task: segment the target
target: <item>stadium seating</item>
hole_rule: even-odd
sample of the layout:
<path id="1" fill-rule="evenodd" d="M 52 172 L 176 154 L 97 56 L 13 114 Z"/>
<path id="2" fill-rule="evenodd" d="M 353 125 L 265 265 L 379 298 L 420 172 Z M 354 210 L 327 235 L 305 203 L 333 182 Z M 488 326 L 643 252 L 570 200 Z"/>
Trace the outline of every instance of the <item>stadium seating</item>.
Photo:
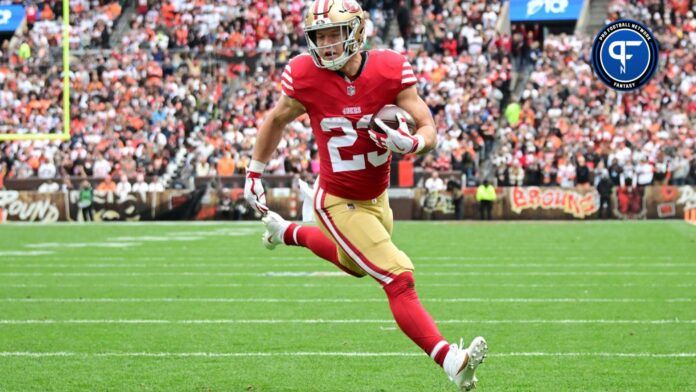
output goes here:
<path id="1" fill-rule="evenodd" d="M 654 4 L 616 0 L 609 5 L 609 21 L 624 18 L 648 21 L 653 32 L 660 43 L 661 57 L 660 68 L 649 84 L 637 92 L 619 94 L 603 85 L 594 75 L 589 63 L 589 53 L 593 37 L 560 35 L 547 37 L 540 57 L 536 60 L 519 100 L 510 107 L 510 115 L 499 133 L 499 149 L 492 160 L 499 185 L 556 185 L 570 187 L 585 183 L 580 171 L 592 171 L 597 182 L 603 174 L 612 174 L 615 185 L 624 184 L 628 178 L 635 185 L 696 183 L 694 145 L 696 138 L 696 80 L 693 76 L 696 44 L 696 21 L 691 11 L 670 9 L 663 16 L 653 12 Z"/>
<path id="2" fill-rule="evenodd" d="M 405 54 L 413 64 L 421 95 L 432 110 L 441 141 L 436 151 L 415 161 L 417 170 L 457 171 L 466 174 L 471 186 L 479 176 L 494 175 L 499 185 L 528 184 L 574 186 L 580 155 L 597 177 L 616 158 L 625 179 L 653 172 L 652 181 L 688 182 L 693 180 L 694 118 L 696 98 L 693 67 L 696 24 L 692 13 L 676 10 L 667 15 L 672 21 L 668 28 L 653 15 L 653 29 L 663 45 L 664 65 L 649 86 L 639 92 L 618 96 L 595 79 L 587 62 L 590 38 L 578 36 L 549 36 L 535 54 L 527 83 L 519 91 L 519 124 L 510 124 L 503 109 L 514 99 L 511 87 L 516 59 L 511 35 L 498 32 L 501 1 L 451 1 L 445 7 L 438 2 L 415 2 L 411 9 L 380 2 L 364 2 L 369 17 L 369 46 L 387 45 Z M 269 2 L 200 0 L 193 3 L 174 1 L 127 4 L 122 11 L 118 2 L 101 1 L 99 7 L 90 8 L 87 1 L 72 20 L 71 48 L 81 51 L 71 67 L 72 137 L 69 142 L 7 142 L 0 145 L 6 179 L 112 175 L 134 179 L 137 173 L 160 177 L 166 187 L 191 185 L 187 177 L 238 174 L 246 167 L 260 122 L 279 95 L 278 76 L 287 59 L 303 50 L 302 20 L 304 1 Z M 3 45 L 0 73 L 0 132 L 53 133 L 62 131 L 61 74 L 56 48 L 60 41 L 59 2 L 48 2 L 36 21 Z M 267 170 L 272 174 L 315 173 L 319 165 L 307 118 L 292 122 Z M 651 15 L 646 4 L 615 1 L 610 6 L 610 18 Z M 17 55 L 17 47 L 27 41 L 33 49 L 29 59 Z M 113 31 L 122 13 L 121 30 Z M 386 21 L 396 18 L 398 29 Z"/>

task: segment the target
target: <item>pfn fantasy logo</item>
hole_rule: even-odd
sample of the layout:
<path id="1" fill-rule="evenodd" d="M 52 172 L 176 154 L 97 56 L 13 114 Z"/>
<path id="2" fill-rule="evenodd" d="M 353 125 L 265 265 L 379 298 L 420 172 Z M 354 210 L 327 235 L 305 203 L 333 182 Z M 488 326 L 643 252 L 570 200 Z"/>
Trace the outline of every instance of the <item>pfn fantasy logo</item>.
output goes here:
<path id="1" fill-rule="evenodd" d="M 629 20 L 619 20 L 605 26 L 597 35 L 594 42 L 592 52 L 592 65 L 595 72 L 602 82 L 611 88 L 620 91 L 628 91 L 637 89 L 646 84 L 656 71 L 659 59 L 658 44 L 654 37 L 648 28 L 637 22 Z"/>

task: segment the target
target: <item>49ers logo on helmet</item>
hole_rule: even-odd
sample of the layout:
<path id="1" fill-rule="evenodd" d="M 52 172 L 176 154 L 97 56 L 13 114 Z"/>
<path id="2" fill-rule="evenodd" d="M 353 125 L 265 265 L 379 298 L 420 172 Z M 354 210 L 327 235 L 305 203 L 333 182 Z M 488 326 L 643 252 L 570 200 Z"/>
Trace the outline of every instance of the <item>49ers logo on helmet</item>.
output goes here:
<path id="1" fill-rule="evenodd" d="M 348 12 L 352 13 L 359 12 L 361 9 L 360 5 L 354 0 L 343 0 L 343 8 Z"/>

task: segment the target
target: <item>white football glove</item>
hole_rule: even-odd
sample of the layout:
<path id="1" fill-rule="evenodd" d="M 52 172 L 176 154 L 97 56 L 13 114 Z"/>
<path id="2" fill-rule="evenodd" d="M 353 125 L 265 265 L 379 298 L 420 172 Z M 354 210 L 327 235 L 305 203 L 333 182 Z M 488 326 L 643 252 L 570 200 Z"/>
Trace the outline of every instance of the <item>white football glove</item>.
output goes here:
<path id="1" fill-rule="evenodd" d="M 396 116 L 400 126 L 395 130 L 385 124 L 381 119 L 377 118 L 374 122 L 386 133 L 380 134 L 371 130 L 368 131 L 371 138 L 378 147 L 402 154 L 419 153 L 425 146 L 425 142 L 422 135 L 410 135 L 406 118 L 401 114 L 397 112 Z"/>
<path id="2" fill-rule="evenodd" d="M 252 161 L 249 167 L 247 168 L 244 192 L 244 196 L 249 205 L 256 211 L 265 216 L 269 209 L 266 205 L 266 196 L 261 180 L 262 172 L 266 165 L 257 161 Z"/>

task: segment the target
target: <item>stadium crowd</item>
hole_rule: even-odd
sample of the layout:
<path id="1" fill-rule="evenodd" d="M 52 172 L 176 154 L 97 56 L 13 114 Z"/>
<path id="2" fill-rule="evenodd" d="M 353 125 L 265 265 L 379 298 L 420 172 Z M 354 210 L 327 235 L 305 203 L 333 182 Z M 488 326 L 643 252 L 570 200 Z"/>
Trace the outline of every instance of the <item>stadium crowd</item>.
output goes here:
<path id="1" fill-rule="evenodd" d="M 696 21 L 692 12 L 679 1 L 665 2 L 664 12 L 660 12 L 660 2 L 615 0 L 610 4 L 608 22 L 621 18 L 646 21 L 660 43 L 661 56 L 659 69 L 649 84 L 635 92 L 620 94 L 606 87 L 594 75 L 588 59 L 593 37 L 563 35 L 546 37 L 542 52 L 527 51 L 527 55 L 533 55 L 534 68 L 518 102 L 511 103 L 505 110 L 506 123 L 499 133 L 499 149 L 493 160 L 498 185 L 558 185 L 564 187 L 596 185 L 603 177 L 609 177 L 614 185 L 696 184 L 696 75 L 693 68 L 696 63 Z"/>
<path id="2" fill-rule="evenodd" d="M 146 44 L 151 47 L 158 46 L 162 49 L 184 48 L 230 55 L 236 54 L 252 56 L 258 53 L 269 53 L 275 51 L 285 51 L 290 48 L 295 51 L 306 45 L 302 28 L 306 1 L 301 0 L 265 1 L 224 1 L 202 0 L 191 2 L 168 0 L 169 1 L 138 0 L 136 9 L 137 15 L 130 20 L 130 27 L 121 43 L 126 47 Z M 366 2 L 366 33 L 369 44 L 379 43 L 386 32 L 386 6 L 378 7 L 372 2 Z"/>
<path id="3" fill-rule="evenodd" d="M 93 1 L 79 0 L 70 2 L 70 49 L 108 48 L 112 31 L 122 12 L 121 2 L 114 0 L 99 0 Z M 26 21 L 27 29 L 18 31 L 16 37 L 29 45 L 34 58 L 48 58 L 51 48 L 59 48 L 62 41 L 63 7 L 62 0 L 39 1 L 31 0 L 18 3 L 25 3 Z"/>
<path id="4" fill-rule="evenodd" d="M 293 55 L 303 50 L 302 21 L 304 2 L 222 2 L 207 0 L 198 2 L 139 2 L 116 49 L 85 52 L 71 65 L 71 140 L 67 142 L 14 142 L 1 144 L 3 172 L 10 178 L 70 176 L 133 178 L 139 173 L 149 177 L 161 175 L 179 147 L 189 149 L 188 171 L 196 176 L 229 175 L 244 171 L 260 121 L 279 95 L 278 83 L 283 64 Z M 438 150 L 417 162 L 426 169 L 460 170 L 474 177 L 480 154 L 490 150 L 502 100 L 507 98 L 510 76 L 509 48 L 494 30 L 500 2 L 452 2 L 450 9 L 437 2 L 423 2 L 411 8 L 405 20 L 417 21 L 391 44 L 410 58 L 419 79 L 419 89 L 434 113 L 443 142 Z M 53 133 L 62 131 L 61 67 L 49 61 L 52 54 L 41 45 L 58 45 L 59 41 L 42 39 L 44 25 L 56 27 L 59 2 L 44 2 L 42 10 L 50 9 L 54 18 L 42 17 L 14 38 L 14 48 L 4 43 L 0 76 L 3 93 L 0 97 L 0 132 Z M 273 174 L 318 171 L 318 162 L 306 116 L 292 123 L 268 169 Z M 368 47 L 381 43 L 388 30 L 387 19 L 404 13 L 404 4 L 385 2 L 380 5 L 366 4 Z M 76 20 L 109 20 L 113 3 L 102 2 L 99 7 L 87 8 Z M 32 54 L 23 57 L 17 47 L 27 42 Z M 78 47 L 94 47 L 99 40 Z M 243 62 L 239 58 L 254 58 L 256 62 Z"/>
<path id="5" fill-rule="evenodd" d="M 423 2 L 413 6 L 409 20 L 414 21 L 405 29 L 407 54 L 418 78 L 421 95 L 432 111 L 441 141 L 436 153 L 425 156 L 419 163 L 424 169 L 455 170 L 461 171 L 467 175 L 467 182 L 474 182 L 477 174 L 479 161 L 485 159 L 492 150 L 501 108 L 509 98 L 512 69 L 510 58 L 510 40 L 508 35 L 499 34 L 496 30 L 497 19 L 502 3 L 495 1 L 442 2 Z M 402 37 L 397 37 L 393 46 L 396 50 L 402 46 Z"/>
<path id="6" fill-rule="evenodd" d="M 498 0 L 436 1 L 424 0 L 407 7 L 404 1 L 365 1 L 367 47 L 387 45 L 407 56 L 413 65 L 421 95 L 432 110 L 441 140 L 437 150 L 415 161 L 419 170 L 462 171 L 471 186 L 479 175 L 479 162 L 492 158 L 498 185 L 534 184 L 571 186 L 584 182 L 586 169 L 601 176 L 604 171 L 645 184 L 649 165 L 652 172 L 651 182 L 665 180 L 676 183 L 693 180 L 695 91 L 693 74 L 694 20 L 692 12 L 670 11 L 655 19 L 654 30 L 664 45 L 661 73 L 639 93 L 617 95 L 595 79 L 587 63 L 589 39 L 570 36 L 547 37 L 542 48 L 535 46 L 537 32 L 503 34 L 496 31 L 501 4 Z M 183 173 L 198 176 L 227 176 L 244 172 L 260 121 L 279 96 L 279 75 L 288 59 L 304 50 L 302 27 L 305 1 L 136 1 L 114 50 L 108 49 L 113 27 L 122 12 L 118 1 L 80 2 L 82 9 L 71 22 L 81 27 L 71 34 L 72 48 L 101 48 L 76 56 L 71 67 L 71 138 L 69 142 L 8 142 L 0 144 L 0 177 L 16 178 L 78 176 L 134 180 L 140 174 L 152 179 L 163 174 L 179 149 L 189 152 Z M 2 44 L 0 71 L 0 132 L 55 133 L 62 131 L 62 70 L 49 48 L 60 44 L 60 1 L 36 2 L 37 14 L 24 31 Z M 318 161 L 307 116 L 292 122 L 267 170 L 273 174 L 318 172 Z M 522 53 L 535 65 L 520 102 L 509 105 L 514 62 Z M 638 3 L 627 5 L 617 1 L 611 4 L 611 18 L 624 11 L 629 17 L 650 7 Z M 390 33 L 390 21 L 396 19 L 399 31 Z M 682 23 L 660 24 L 663 17 Z M 498 153 L 491 154 L 497 139 Z"/>

